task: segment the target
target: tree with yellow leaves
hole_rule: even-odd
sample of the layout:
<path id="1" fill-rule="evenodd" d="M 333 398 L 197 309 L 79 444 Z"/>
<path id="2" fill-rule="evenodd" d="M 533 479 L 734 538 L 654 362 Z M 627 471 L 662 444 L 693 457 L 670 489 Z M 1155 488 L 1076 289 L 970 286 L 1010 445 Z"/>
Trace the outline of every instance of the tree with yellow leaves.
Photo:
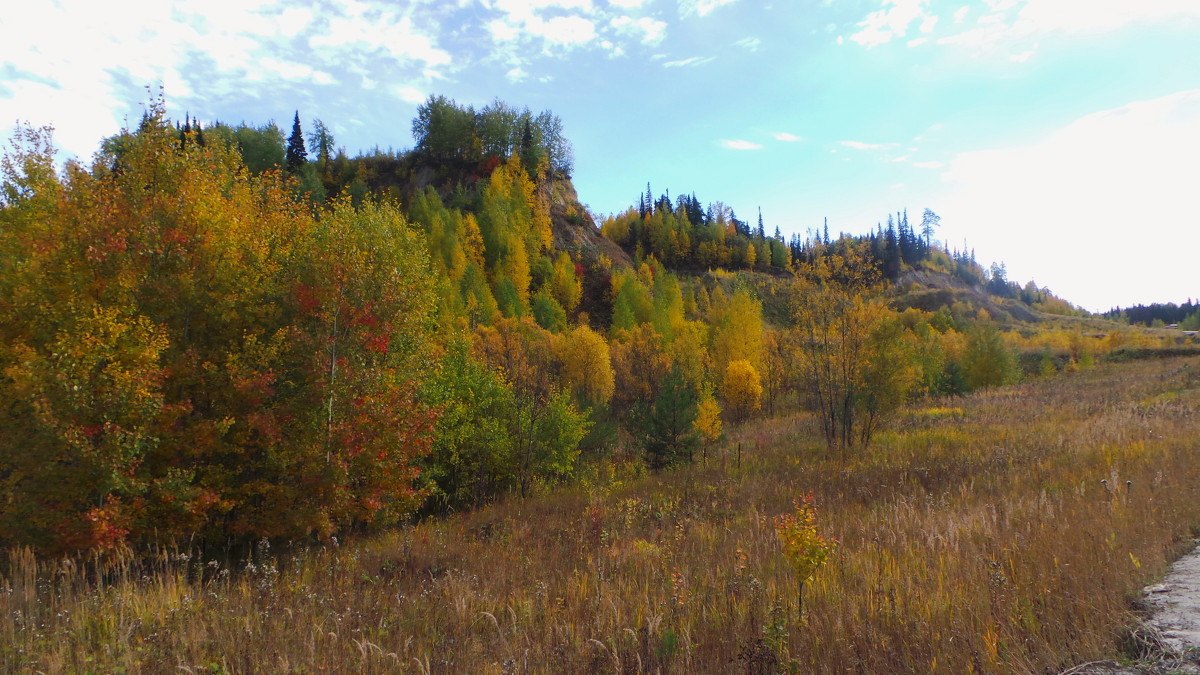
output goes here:
<path id="1" fill-rule="evenodd" d="M 758 369 L 761 365 L 763 349 L 763 334 L 762 305 L 746 287 L 739 287 L 726 299 L 723 293 L 714 292 L 709 314 L 711 327 L 711 350 L 713 365 L 718 373 L 723 373 L 730 362 L 737 360 L 747 360 Z"/>
<path id="2" fill-rule="evenodd" d="M 611 361 L 609 346 L 603 337 L 587 326 L 581 325 L 560 337 L 556 343 L 556 350 L 562 365 L 562 375 L 564 383 L 574 394 L 577 401 L 589 406 L 605 406 L 614 394 L 614 373 Z"/>
<path id="3" fill-rule="evenodd" d="M 694 427 L 699 434 L 705 447 L 716 441 L 721 437 L 723 432 L 721 416 L 721 408 L 714 395 L 711 386 L 706 386 L 701 390 L 697 410 L 697 414 L 694 423 Z"/>
<path id="4" fill-rule="evenodd" d="M 725 400 L 734 416 L 735 421 L 741 422 L 761 408 L 762 388 L 758 372 L 748 360 L 744 359 L 732 361 L 727 365 L 724 376 L 722 391 Z"/>
<path id="5" fill-rule="evenodd" d="M 793 287 L 793 318 L 798 329 L 799 348 L 798 389 L 806 395 L 810 406 L 815 410 L 828 446 L 841 449 L 843 459 L 859 438 L 855 432 L 866 383 L 864 378 L 871 361 L 872 334 L 887 311 L 880 301 L 868 299 L 865 294 L 876 286 L 879 276 L 875 264 L 853 248 L 847 248 L 844 253 L 822 256 L 817 264 L 804 266 Z"/>

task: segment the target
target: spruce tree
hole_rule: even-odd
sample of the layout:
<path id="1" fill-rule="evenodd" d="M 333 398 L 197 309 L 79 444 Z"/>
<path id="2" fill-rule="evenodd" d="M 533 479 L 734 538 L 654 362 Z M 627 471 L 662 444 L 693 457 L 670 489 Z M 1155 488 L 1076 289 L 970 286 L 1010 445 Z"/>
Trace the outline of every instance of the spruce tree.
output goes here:
<path id="1" fill-rule="evenodd" d="M 296 173 L 307 161 L 307 154 L 300 122 L 298 115 L 298 111 L 296 111 L 291 134 L 288 139 L 285 159 L 286 167 L 290 173 Z"/>

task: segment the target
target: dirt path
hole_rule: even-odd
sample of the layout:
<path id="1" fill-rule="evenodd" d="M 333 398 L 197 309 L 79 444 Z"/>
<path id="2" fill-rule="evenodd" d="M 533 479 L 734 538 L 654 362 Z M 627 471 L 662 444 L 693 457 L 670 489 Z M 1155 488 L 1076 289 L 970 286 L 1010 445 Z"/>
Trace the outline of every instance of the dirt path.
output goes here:
<path id="1" fill-rule="evenodd" d="M 1115 661 L 1092 662 L 1064 671 L 1063 675 L 1119 675 L 1200 674 L 1200 546 L 1172 564 L 1164 581 L 1144 589 L 1144 600 L 1151 613 L 1144 627 L 1133 636 L 1138 651 L 1142 652 L 1144 658 L 1134 663 L 1119 663 Z"/>
<path id="2" fill-rule="evenodd" d="M 1197 548 L 1173 564 L 1163 582 L 1147 588 L 1145 592 L 1146 601 L 1153 612 L 1149 624 L 1160 632 L 1165 645 L 1172 651 L 1178 653 L 1197 652 L 1200 648 L 1200 548 Z"/>

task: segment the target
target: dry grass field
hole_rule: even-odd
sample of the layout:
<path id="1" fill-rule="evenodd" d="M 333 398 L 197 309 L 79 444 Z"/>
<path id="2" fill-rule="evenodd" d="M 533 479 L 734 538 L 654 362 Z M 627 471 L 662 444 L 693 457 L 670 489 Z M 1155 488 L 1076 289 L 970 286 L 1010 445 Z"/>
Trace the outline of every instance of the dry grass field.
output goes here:
<path id="1" fill-rule="evenodd" d="M 655 476 L 640 476 L 608 462 L 581 485 L 320 550 L 282 550 L 265 546 L 237 564 L 199 561 L 180 554 L 83 560 L 35 560 L 28 551 L 9 551 L 0 565 L 0 672 L 248 673 L 315 672 L 507 673 L 768 672 L 831 673 L 1054 673 L 1086 660 L 1123 653 L 1140 590 L 1193 542 L 1200 515 L 1200 359 L 1190 357 L 1111 364 L 903 411 L 866 452 L 828 455 L 804 416 L 752 421 L 710 452 L 707 463 Z M 810 491 L 814 495 L 820 533 L 841 543 L 807 586 L 799 609 L 800 584 L 780 549 L 773 519 Z"/>

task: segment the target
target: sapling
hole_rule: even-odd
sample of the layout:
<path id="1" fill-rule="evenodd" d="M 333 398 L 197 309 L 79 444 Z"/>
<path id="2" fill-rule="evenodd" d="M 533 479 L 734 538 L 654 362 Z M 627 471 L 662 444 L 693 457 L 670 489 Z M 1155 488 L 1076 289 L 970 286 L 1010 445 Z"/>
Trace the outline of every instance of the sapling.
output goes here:
<path id="1" fill-rule="evenodd" d="M 775 525 L 784 555 L 792 567 L 800 586 L 798 601 L 799 616 L 803 619 L 803 598 L 805 586 L 811 581 L 817 570 L 827 562 L 838 545 L 837 539 L 822 537 L 817 530 L 813 495 L 810 493 L 794 500 L 795 512 L 780 515 L 776 519 Z"/>

